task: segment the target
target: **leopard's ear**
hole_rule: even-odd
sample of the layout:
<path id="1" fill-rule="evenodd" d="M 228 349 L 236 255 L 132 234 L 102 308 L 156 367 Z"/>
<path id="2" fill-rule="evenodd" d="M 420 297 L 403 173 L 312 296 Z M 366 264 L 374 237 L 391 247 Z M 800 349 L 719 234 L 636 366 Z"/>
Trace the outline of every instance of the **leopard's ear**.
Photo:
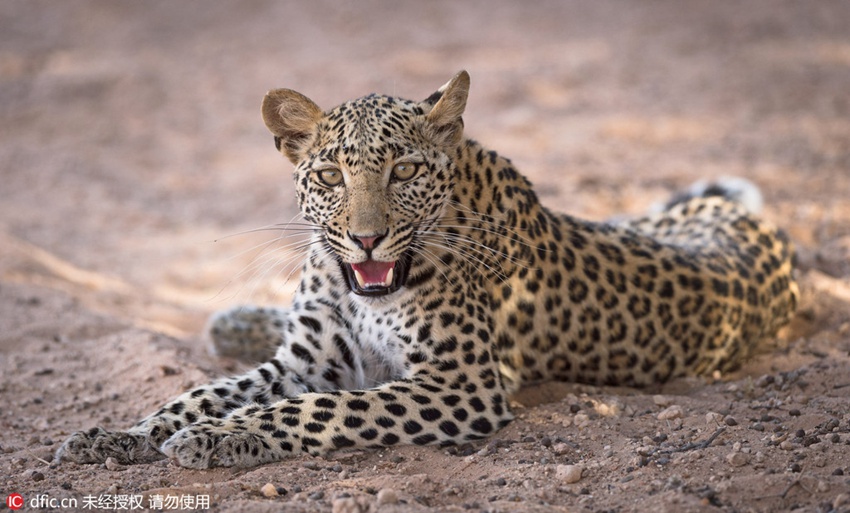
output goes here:
<path id="1" fill-rule="evenodd" d="M 426 130 L 428 135 L 438 142 L 447 145 L 457 145 L 461 140 L 464 126 L 462 116 L 466 105 L 469 89 L 470 80 L 469 75 L 466 71 L 461 71 L 427 99 L 422 104 L 425 109 L 431 108 L 426 115 Z"/>
<path id="2" fill-rule="evenodd" d="M 297 92 L 287 89 L 277 89 L 268 92 L 264 98 L 262 106 L 263 119 L 267 127 L 273 133 L 276 147 L 286 155 L 295 165 L 301 160 L 305 143 L 308 142 L 322 116 L 322 111 L 312 100 Z"/>

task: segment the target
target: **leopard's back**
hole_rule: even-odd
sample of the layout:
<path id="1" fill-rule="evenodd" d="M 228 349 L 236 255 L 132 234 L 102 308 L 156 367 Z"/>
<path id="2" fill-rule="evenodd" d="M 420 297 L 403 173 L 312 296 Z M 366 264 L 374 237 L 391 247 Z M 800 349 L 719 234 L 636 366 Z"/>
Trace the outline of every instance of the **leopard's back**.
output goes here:
<path id="1" fill-rule="evenodd" d="M 661 382 L 680 375 L 730 371 L 738 367 L 762 339 L 771 337 L 788 322 L 796 307 L 798 291 L 793 275 L 793 250 L 785 234 L 748 211 L 735 195 L 708 194 L 682 197 L 657 214 L 624 223 L 592 223 L 550 211 L 539 203 L 529 183 L 505 159 L 479 157 L 490 154 L 473 144 L 465 159 L 477 174 L 466 189 L 460 184 L 458 201 L 464 204 L 461 217 L 476 219 L 467 212 L 478 212 L 483 219 L 472 232 L 494 250 L 487 255 L 479 255 L 497 325 L 495 342 L 505 380 L 513 389 L 524 383 L 553 379 L 599 384 L 644 385 Z M 501 231 L 501 239 L 496 241 L 492 231 Z"/>

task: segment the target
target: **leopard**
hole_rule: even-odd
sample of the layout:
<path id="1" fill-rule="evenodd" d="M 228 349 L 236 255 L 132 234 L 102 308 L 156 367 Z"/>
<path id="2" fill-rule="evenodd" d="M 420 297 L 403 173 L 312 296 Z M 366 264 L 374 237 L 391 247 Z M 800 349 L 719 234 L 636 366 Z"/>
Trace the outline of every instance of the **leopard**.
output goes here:
<path id="1" fill-rule="evenodd" d="M 513 420 L 510 396 L 522 386 L 550 380 L 646 388 L 678 377 L 730 373 L 792 319 L 800 295 L 794 276 L 794 251 L 789 236 L 749 208 L 740 189 L 718 180 L 680 194 L 654 213 L 608 221 L 588 221 L 549 210 L 538 198 L 529 180 L 507 159 L 465 135 L 463 118 L 470 86 L 469 74 L 463 70 L 422 102 L 374 93 L 325 111 L 307 97 L 290 89 L 274 89 L 263 98 L 262 116 L 279 152 L 292 163 L 297 204 L 311 235 L 291 307 L 243 305 L 213 315 L 209 335 L 222 352 L 261 359 L 251 370 L 190 389 L 125 431 L 96 427 L 71 434 L 56 453 L 56 460 L 88 464 L 112 459 L 122 464 L 148 463 L 167 458 L 186 468 L 251 467 L 302 455 L 323 455 L 342 449 L 473 443 L 491 436 Z"/>

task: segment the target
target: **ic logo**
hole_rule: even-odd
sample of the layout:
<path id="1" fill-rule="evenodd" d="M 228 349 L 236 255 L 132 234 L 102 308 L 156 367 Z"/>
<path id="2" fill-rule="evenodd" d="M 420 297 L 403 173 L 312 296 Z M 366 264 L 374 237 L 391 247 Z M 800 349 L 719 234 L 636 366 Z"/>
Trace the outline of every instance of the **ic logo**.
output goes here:
<path id="1" fill-rule="evenodd" d="M 19 510 L 24 504 L 24 499 L 21 494 L 13 493 L 8 496 L 6 500 L 6 504 L 9 509 L 14 510 Z"/>

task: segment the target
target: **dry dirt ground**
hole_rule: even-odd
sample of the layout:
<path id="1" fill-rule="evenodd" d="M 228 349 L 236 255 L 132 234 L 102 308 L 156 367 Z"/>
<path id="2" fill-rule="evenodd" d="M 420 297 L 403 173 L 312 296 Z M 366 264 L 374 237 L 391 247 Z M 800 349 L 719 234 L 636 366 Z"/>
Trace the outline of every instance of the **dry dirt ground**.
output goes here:
<path id="1" fill-rule="evenodd" d="M 7 0 L 0 4 L 0 484 L 0 495 L 20 493 L 30 508 L 33 498 L 107 500 L 128 496 L 178 498 L 177 507 L 209 498 L 209 511 L 666 511 L 850 511 L 850 22 L 850 2 L 765 0 L 742 2 L 619 1 L 237 2 L 107 2 Z M 536 387 L 515 397 L 516 421 L 488 442 L 457 448 L 400 448 L 305 457 L 248 470 L 187 471 L 166 463 L 128 468 L 47 464 L 68 433 L 97 425 L 123 429 L 186 388 L 238 370 L 240 366 L 208 356 L 202 331 L 208 313 L 239 303 L 287 302 L 293 288 L 281 249 L 269 263 L 255 247 L 275 235 L 243 233 L 295 215 L 289 165 L 277 154 L 259 116 L 259 101 L 268 88 L 290 86 L 326 106 L 373 91 L 422 98 L 464 67 L 474 81 L 466 120 L 467 132 L 512 159 L 535 182 L 545 204 L 591 219 L 637 213 L 703 176 L 743 175 L 764 187 L 767 217 L 786 227 L 798 246 L 803 299 L 799 316 L 783 336 L 734 376 L 680 380 L 648 390 L 562 385 Z M 581 480 L 569 484 L 566 464 L 583 468 Z M 101 502 L 88 510 L 118 510 L 123 504 Z"/>

